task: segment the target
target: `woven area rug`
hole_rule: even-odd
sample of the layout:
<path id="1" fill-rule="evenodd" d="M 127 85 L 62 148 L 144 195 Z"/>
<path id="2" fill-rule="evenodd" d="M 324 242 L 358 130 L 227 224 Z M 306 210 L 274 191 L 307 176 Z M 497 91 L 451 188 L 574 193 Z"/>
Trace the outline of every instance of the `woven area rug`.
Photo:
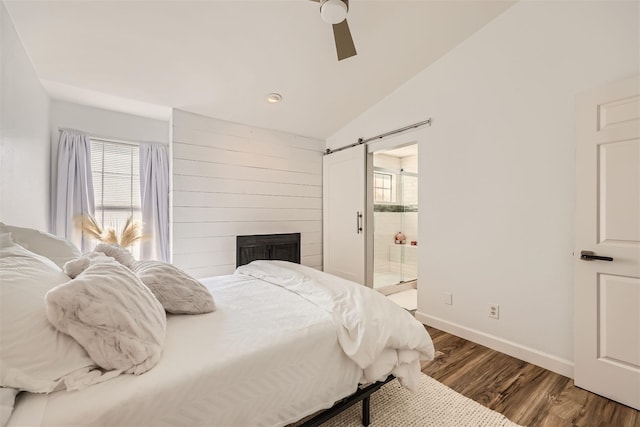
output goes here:
<path id="1" fill-rule="evenodd" d="M 401 426 L 405 427 L 520 427 L 501 414 L 491 410 L 460 394 L 428 376 L 423 374 L 418 392 L 413 393 L 404 388 L 395 380 L 385 385 L 371 396 L 371 427 Z M 356 404 L 326 423 L 321 427 L 361 427 L 361 404 Z"/>

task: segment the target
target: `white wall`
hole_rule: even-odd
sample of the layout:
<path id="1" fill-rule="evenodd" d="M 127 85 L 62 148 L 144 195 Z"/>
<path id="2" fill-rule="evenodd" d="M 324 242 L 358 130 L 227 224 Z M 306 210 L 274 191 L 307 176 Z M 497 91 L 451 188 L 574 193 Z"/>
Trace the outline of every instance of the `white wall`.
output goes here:
<path id="1" fill-rule="evenodd" d="M 420 182 L 418 317 L 422 321 L 567 375 L 572 375 L 573 270 L 574 160 L 574 97 L 584 90 L 639 73 L 640 57 L 639 2 L 534 2 L 524 1 L 517 4 L 329 139 L 326 146 L 335 147 L 354 142 L 358 137 L 374 135 L 432 117 L 433 126 L 420 129 L 419 158 Z M 500 320 L 490 319 L 487 314 L 488 303 L 500 304 Z M 439 302 L 442 291 L 454 294 L 452 306 Z"/>
<path id="2" fill-rule="evenodd" d="M 51 106 L 51 139 L 56 149 L 59 138 L 59 128 L 69 128 L 78 130 L 88 133 L 93 136 L 135 142 L 152 142 L 169 144 L 170 138 L 170 121 L 165 121 L 82 105 L 64 101 L 54 100 Z"/>
<path id="3" fill-rule="evenodd" d="M 0 116 L 1 139 L 0 146 L 0 220 L 8 224 L 30 227 L 44 230 L 48 230 L 49 198 L 49 159 L 50 155 L 49 134 L 49 98 L 41 84 L 18 36 L 4 4 L 0 4 L 1 41 L 0 50 L 1 73 L 0 82 L 1 99 Z"/>
<path id="4" fill-rule="evenodd" d="M 322 165 L 323 141 L 223 121 L 178 110 L 173 111 L 172 175 L 173 182 L 172 197 L 173 263 L 197 277 L 231 273 L 235 268 L 236 235 L 245 235 L 301 232 L 301 264 L 319 268 L 322 264 Z"/>
<path id="5" fill-rule="evenodd" d="M 404 171 L 409 172 L 418 173 L 418 156 L 416 155 L 412 155 L 410 156 L 402 157 L 400 160 L 401 167 Z"/>
<path id="6" fill-rule="evenodd" d="M 374 167 L 378 167 L 387 169 L 398 170 L 401 168 L 400 163 L 400 158 L 380 153 L 374 153 L 373 158 L 373 163 Z"/>

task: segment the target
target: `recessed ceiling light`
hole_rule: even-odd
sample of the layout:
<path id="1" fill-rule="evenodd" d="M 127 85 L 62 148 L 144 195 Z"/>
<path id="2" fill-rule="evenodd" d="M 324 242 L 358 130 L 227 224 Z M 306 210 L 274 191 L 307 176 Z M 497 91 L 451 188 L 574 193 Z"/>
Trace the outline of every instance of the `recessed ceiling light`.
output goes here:
<path id="1" fill-rule="evenodd" d="M 267 95 L 267 101 L 270 103 L 277 103 L 281 101 L 283 96 L 277 93 L 271 93 Z"/>

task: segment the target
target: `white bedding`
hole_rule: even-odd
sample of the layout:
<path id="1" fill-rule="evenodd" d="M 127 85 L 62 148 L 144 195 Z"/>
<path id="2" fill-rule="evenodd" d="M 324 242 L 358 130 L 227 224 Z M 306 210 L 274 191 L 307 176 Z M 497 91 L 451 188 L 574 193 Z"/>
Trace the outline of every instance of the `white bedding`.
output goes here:
<path id="1" fill-rule="evenodd" d="M 363 372 L 340 348 L 334 324 L 326 311 L 286 290 L 247 276 L 231 275 L 202 280 L 216 299 L 217 312 L 194 316 L 180 315 L 168 317 L 166 344 L 161 360 L 153 369 L 140 376 L 124 375 L 80 391 L 40 394 L 20 393 L 8 426 L 110 426 L 160 427 L 165 426 L 283 426 L 319 409 L 328 407 L 337 400 L 354 392 Z"/>
<path id="2" fill-rule="evenodd" d="M 309 301 L 330 314 L 335 325 L 339 343 L 346 355 L 363 369 L 362 383 L 371 383 L 384 380 L 390 373 L 397 377 L 404 386 L 412 390 L 417 390 L 420 373 L 420 360 L 432 360 L 434 356 L 433 344 L 422 324 L 415 320 L 413 316 L 379 293 L 353 282 L 323 273 L 306 266 L 280 261 L 255 261 L 237 269 L 236 274 L 259 278 L 296 294 Z"/>

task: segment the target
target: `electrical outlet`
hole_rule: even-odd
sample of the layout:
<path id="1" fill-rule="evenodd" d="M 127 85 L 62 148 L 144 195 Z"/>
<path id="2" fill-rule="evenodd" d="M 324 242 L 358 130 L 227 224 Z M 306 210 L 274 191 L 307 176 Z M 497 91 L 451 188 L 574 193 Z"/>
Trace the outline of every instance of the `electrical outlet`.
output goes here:
<path id="1" fill-rule="evenodd" d="M 444 304 L 448 305 L 452 305 L 452 294 L 448 292 L 442 292 L 441 295 L 441 300 Z"/>
<path id="2" fill-rule="evenodd" d="M 495 304 L 489 304 L 489 317 L 496 319 L 499 319 L 499 305 Z"/>

